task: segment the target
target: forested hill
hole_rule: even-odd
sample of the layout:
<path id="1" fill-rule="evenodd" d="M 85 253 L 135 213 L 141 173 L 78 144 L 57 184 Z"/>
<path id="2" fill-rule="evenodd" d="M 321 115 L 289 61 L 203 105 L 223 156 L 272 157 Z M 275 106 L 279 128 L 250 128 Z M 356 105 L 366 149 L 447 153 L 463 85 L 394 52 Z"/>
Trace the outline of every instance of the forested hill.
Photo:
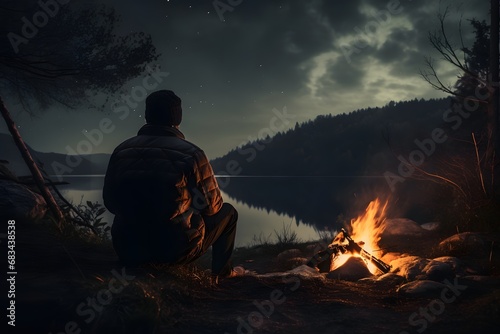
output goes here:
<path id="1" fill-rule="evenodd" d="M 368 201 L 378 197 L 392 196 L 393 206 L 398 212 L 392 213 L 424 222 L 435 218 L 428 201 L 435 201 L 429 194 L 432 183 L 419 181 L 409 177 L 391 187 L 385 175 L 389 172 L 399 178 L 400 155 L 408 159 L 410 154 L 417 151 L 416 140 L 429 142 L 434 130 L 441 127 L 449 136 L 454 135 L 449 110 L 451 99 L 415 100 L 403 102 L 391 102 L 384 107 L 359 110 L 348 114 L 321 116 L 302 124 L 296 124 L 295 128 L 267 139 L 249 143 L 212 162 L 215 172 L 220 175 L 283 176 L 279 178 L 255 178 L 219 179 L 221 188 L 227 194 L 252 206 L 287 214 L 299 221 L 319 227 L 331 226 L 340 213 L 351 213 L 366 207 Z M 440 155 L 448 150 L 447 143 L 439 143 L 432 155 L 426 156 L 422 168 L 432 171 L 441 160 Z M 286 176 L 300 176 L 291 178 Z"/>
<path id="2" fill-rule="evenodd" d="M 348 176 L 382 174 L 385 170 L 395 170 L 399 162 L 396 157 L 400 154 L 407 154 L 416 148 L 414 143 L 416 139 L 422 140 L 431 136 L 432 130 L 444 124 L 443 115 L 450 105 L 450 99 L 416 100 L 397 102 L 391 102 L 384 107 L 363 109 L 346 114 L 319 116 L 315 119 L 302 124 L 296 124 L 295 128 L 267 139 L 249 143 L 233 150 L 224 156 L 211 161 L 215 172 L 221 174 L 258 175 L 263 176 Z"/>

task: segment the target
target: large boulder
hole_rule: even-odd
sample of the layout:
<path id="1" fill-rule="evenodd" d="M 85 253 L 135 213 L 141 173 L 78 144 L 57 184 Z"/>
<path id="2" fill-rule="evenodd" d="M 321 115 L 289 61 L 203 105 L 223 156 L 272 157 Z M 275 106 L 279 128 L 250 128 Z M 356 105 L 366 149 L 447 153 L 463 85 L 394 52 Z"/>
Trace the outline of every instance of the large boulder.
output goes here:
<path id="1" fill-rule="evenodd" d="M 448 263 L 442 261 L 432 260 L 423 268 L 422 274 L 417 276 L 418 279 L 429 280 L 440 282 L 444 281 L 446 279 L 451 279 L 455 277 L 455 273 L 452 266 Z"/>
<path id="2" fill-rule="evenodd" d="M 419 224 L 412 220 L 405 218 L 395 218 L 393 219 L 386 219 L 384 233 L 383 231 L 381 239 L 388 238 L 399 236 L 420 237 L 426 234 L 428 231 L 420 226 Z"/>
<path id="3" fill-rule="evenodd" d="M 35 193 L 23 185 L 12 180 L 0 179 L 0 216 L 4 219 L 29 220 L 34 221 L 41 219 L 45 214 L 47 207 L 45 201 L 41 195 Z"/>
<path id="4" fill-rule="evenodd" d="M 426 267 L 430 261 L 429 259 L 423 258 L 416 256 L 402 256 L 390 262 L 392 272 L 404 277 L 406 280 L 411 281 L 420 278 Z"/>
<path id="5" fill-rule="evenodd" d="M 416 244 L 422 242 L 431 232 L 421 227 L 419 224 L 412 220 L 405 218 L 398 218 L 394 219 L 386 219 L 384 231 L 382 232 L 379 246 L 383 249 L 406 252 L 413 252 L 412 250 Z"/>
<path id="6" fill-rule="evenodd" d="M 488 255 L 492 245 L 492 241 L 485 235 L 481 233 L 467 232 L 463 232 L 465 233 L 456 234 L 444 240 L 439 243 L 439 250 L 442 254 L 456 256 L 469 256 L 484 257 Z"/>

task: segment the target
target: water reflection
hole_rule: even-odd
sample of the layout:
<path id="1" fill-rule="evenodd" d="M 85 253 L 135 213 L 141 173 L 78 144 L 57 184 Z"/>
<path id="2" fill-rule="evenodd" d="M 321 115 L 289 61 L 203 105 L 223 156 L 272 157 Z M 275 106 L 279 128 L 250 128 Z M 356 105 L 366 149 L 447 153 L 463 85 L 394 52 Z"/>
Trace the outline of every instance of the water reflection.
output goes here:
<path id="1" fill-rule="evenodd" d="M 265 239 L 275 240 L 275 231 L 281 232 L 284 226 L 290 227 L 293 232 L 297 233 L 299 239 L 305 241 L 318 239 L 318 234 L 315 227 L 310 224 L 305 224 L 297 220 L 293 214 L 289 214 L 282 210 L 277 212 L 271 207 L 259 207 L 242 202 L 223 190 L 223 196 L 224 200 L 233 204 L 239 213 L 239 219 L 236 240 L 236 246 L 247 246 L 253 243 L 255 237 L 261 237 Z M 71 176 L 63 179 L 70 184 L 58 187 L 62 194 L 70 201 L 76 205 L 88 201 L 103 203 L 102 196 L 102 191 L 104 176 Z M 103 221 L 111 223 L 114 217 L 111 213 L 105 212 Z M 266 180 L 268 186 L 275 181 L 270 180 Z M 236 182 L 233 182 L 233 190 Z M 243 182 L 242 186 L 246 186 Z"/>
<path id="2" fill-rule="evenodd" d="M 370 190 L 380 187 L 380 178 L 367 178 L 358 182 L 352 178 L 322 177 L 240 177 L 232 178 L 221 178 L 220 184 L 222 184 L 225 192 L 231 196 L 240 200 L 251 207 L 261 208 L 267 210 L 274 210 L 279 213 L 291 216 L 297 221 L 309 225 L 314 226 L 318 229 L 331 228 L 341 228 L 338 216 L 347 211 L 354 212 L 366 206 L 365 200 L 358 194 L 362 194 L 369 202 L 376 191 Z M 354 207 L 359 204 L 359 208 Z"/>

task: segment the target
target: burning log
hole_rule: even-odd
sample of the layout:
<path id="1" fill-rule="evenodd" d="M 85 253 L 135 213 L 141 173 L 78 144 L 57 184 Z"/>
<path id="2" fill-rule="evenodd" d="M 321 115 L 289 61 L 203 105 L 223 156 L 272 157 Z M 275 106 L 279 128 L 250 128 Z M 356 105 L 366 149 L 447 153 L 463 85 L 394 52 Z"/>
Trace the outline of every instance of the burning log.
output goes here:
<path id="1" fill-rule="evenodd" d="M 365 244 L 362 242 L 356 243 L 350 236 L 345 229 L 342 228 L 340 232 L 326 249 L 321 251 L 316 254 L 308 261 L 307 265 L 311 267 L 316 268 L 320 266 L 327 261 L 332 264 L 339 256 L 347 254 L 348 255 L 361 257 L 366 263 L 370 263 L 383 273 L 388 273 L 392 267 L 387 264 L 366 251 L 361 246 Z"/>

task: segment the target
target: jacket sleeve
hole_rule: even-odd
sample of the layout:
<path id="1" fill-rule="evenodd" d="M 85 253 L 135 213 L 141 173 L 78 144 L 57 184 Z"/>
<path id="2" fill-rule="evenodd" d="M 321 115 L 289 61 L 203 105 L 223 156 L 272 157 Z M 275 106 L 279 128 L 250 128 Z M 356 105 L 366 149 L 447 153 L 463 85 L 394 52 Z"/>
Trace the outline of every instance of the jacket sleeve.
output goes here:
<path id="1" fill-rule="evenodd" d="M 222 206 L 223 201 L 219 187 L 212 168 L 204 152 L 200 151 L 195 154 L 195 164 L 194 169 L 196 180 L 196 190 L 194 194 L 193 203 L 195 209 L 199 210 L 201 214 L 210 216 L 218 213 Z"/>

